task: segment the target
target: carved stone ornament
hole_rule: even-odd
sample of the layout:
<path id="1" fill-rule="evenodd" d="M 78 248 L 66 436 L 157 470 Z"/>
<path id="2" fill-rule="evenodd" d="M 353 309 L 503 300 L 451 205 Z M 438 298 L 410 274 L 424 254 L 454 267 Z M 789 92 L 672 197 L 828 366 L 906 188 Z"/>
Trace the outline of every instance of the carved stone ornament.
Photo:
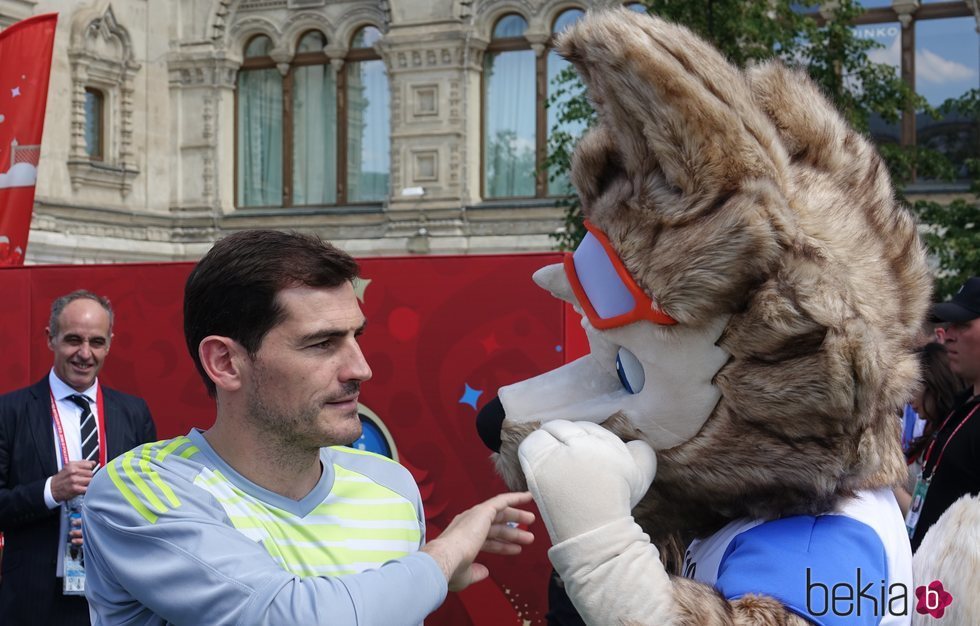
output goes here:
<path id="1" fill-rule="evenodd" d="M 141 66 L 135 62 L 131 37 L 128 32 L 116 19 L 112 8 L 109 4 L 103 11 L 90 7 L 78 9 L 72 17 L 68 55 L 71 67 L 72 94 L 70 150 L 67 164 L 73 190 L 77 191 L 84 185 L 118 189 L 123 197 L 131 191 L 133 179 L 139 175 L 133 148 L 133 104 L 134 78 Z M 105 115 L 103 124 L 104 144 L 102 161 L 92 161 L 86 152 L 85 133 L 85 88 L 95 88 L 103 94 Z"/>

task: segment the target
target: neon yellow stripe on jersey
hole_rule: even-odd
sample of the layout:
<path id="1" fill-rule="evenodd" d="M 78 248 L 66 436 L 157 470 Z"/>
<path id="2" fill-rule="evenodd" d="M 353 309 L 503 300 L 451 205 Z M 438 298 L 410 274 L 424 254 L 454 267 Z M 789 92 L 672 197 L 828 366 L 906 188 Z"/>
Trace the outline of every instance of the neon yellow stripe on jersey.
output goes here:
<path id="1" fill-rule="evenodd" d="M 108 467 L 110 478 L 125 500 L 143 517 L 152 524 L 159 519 L 158 515 L 180 506 L 181 502 L 171 487 L 164 482 L 153 466 L 183 446 L 189 446 L 184 451 L 192 450 L 191 453 L 199 451 L 187 437 L 178 437 L 172 440 L 148 444 L 129 452 L 114 460 Z M 162 501 L 153 487 L 155 487 L 167 502 Z"/>
<path id="2" fill-rule="evenodd" d="M 369 569 L 417 550 L 422 540 L 422 529 L 414 503 L 363 475 L 334 464 L 333 468 L 335 481 L 331 492 L 324 501 L 302 518 L 256 498 L 238 488 L 217 470 L 203 469 L 193 482 L 209 492 L 224 509 L 232 525 L 249 538 L 260 543 L 284 569 L 300 576 L 327 575 L 335 576 Z"/>
<path id="3" fill-rule="evenodd" d="M 318 567 L 330 565 L 347 565 L 351 563 L 373 563 L 375 568 L 383 563 L 415 551 L 418 547 L 418 538 L 414 541 L 405 540 L 396 542 L 365 541 L 355 542 L 344 540 L 330 542 L 311 535 L 308 540 L 300 542 L 280 539 L 278 529 L 273 527 L 263 529 L 269 533 L 262 539 L 263 545 L 269 553 L 279 558 L 288 565 Z"/>
<path id="4" fill-rule="evenodd" d="M 122 464 L 124 472 L 150 505 L 160 513 L 165 513 L 168 509 L 147 484 L 137 473 L 133 467 L 135 460 L 135 456 L 131 450 L 124 455 Z"/>
<path id="5" fill-rule="evenodd" d="M 107 465 L 107 470 L 111 480 L 124 498 L 139 514 L 152 524 L 158 519 L 158 516 L 149 510 L 136 496 L 119 475 L 117 469 L 117 465 L 122 462 L 122 459 L 117 459 Z"/>
<path id="6" fill-rule="evenodd" d="M 270 523 L 268 515 L 263 519 L 255 516 L 229 515 L 233 523 L 237 528 L 248 528 L 265 529 L 267 534 L 278 541 L 291 544 L 305 544 L 318 542 L 347 545 L 354 549 L 389 549 L 390 544 L 407 542 L 413 544 L 416 549 L 421 539 L 421 531 L 417 521 L 396 528 L 361 528 L 331 524 L 306 524 L 299 526 L 276 521 Z"/>
<path id="7" fill-rule="evenodd" d="M 186 443 L 190 443 L 188 437 L 177 437 L 167 442 L 159 442 L 151 449 L 158 449 L 155 460 L 160 463 L 175 450 Z M 167 445 L 161 445 L 165 443 Z"/>
<path id="8" fill-rule="evenodd" d="M 180 502 L 171 488 L 162 481 L 158 473 L 151 468 L 147 459 L 148 454 L 144 454 L 139 460 L 139 466 L 144 475 L 148 476 L 153 483 L 170 503 L 171 507 L 175 508 L 180 506 Z"/>
<path id="9" fill-rule="evenodd" d="M 331 446 L 330 449 L 339 453 L 367 456 L 371 456 L 378 460 L 398 465 L 399 463 L 389 458 L 376 453 L 371 452 L 345 446 Z"/>

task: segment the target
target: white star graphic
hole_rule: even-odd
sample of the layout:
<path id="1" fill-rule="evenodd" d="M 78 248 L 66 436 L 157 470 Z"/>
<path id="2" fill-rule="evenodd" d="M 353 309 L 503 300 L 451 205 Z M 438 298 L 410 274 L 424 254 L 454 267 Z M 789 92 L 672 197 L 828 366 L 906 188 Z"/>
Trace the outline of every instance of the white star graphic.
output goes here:
<path id="1" fill-rule="evenodd" d="M 11 91 L 11 97 L 17 97 L 21 95 L 19 87 L 14 87 Z"/>

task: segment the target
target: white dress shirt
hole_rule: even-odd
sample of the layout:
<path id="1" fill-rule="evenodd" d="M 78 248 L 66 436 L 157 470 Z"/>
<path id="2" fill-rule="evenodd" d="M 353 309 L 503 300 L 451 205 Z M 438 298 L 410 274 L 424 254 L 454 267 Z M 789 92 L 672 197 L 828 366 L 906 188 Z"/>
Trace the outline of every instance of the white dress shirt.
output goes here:
<path id="1" fill-rule="evenodd" d="M 82 409 L 67 397 L 78 394 L 88 397 L 94 418 L 98 420 L 98 408 L 96 402 L 97 378 L 89 388 L 81 392 L 77 391 L 58 378 L 53 369 L 49 373 L 49 384 L 56 403 L 68 452 L 69 460 L 81 460 L 80 420 Z M 57 428 L 52 417 L 51 427 L 56 455 L 56 461 L 59 472 L 66 462 L 62 457 L 62 450 Z M 49 510 L 64 505 L 54 500 L 51 489 L 52 477 L 47 477 L 44 488 L 44 498 Z M 57 576 L 63 576 L 63 549 L 58 549 Z M 60 537 L 66 537 L 68 532 L 66 515 L 61 514 Z"/>

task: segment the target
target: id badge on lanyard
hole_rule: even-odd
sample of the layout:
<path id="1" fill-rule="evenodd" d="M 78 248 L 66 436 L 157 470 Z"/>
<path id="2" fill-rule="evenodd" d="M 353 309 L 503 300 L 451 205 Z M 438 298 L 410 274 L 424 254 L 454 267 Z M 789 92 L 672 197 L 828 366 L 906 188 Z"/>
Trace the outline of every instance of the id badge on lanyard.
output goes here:
<path id="1" fill-rule="evenodd" d="M 81 526 L 81 508 L 82 496 L 77 496 L 66 503 L 67 526 L 68 532 L 64 546 L 63 575 L 63 595 L 84 595 L 85 588 L 84 552 L 82 546 L 72 545 L 70 531 Z"/>
<path id="2" fill-rule="evenodd" d="M 913 489 L 911 506 L 906 517 L 906 526 L 910 539 L 913 537 L 930 484 L 941 462 L 946 449 L 959 431 L 980 408 L 978 403 L 964 418 L 951 433 L 943 445 L 935 462 L 927 478 L 925 474 L 926 468 L 929 464 L 938 433 L 944 430 L 949 421 L 956 411 L 950 413 L 936 432 L 933 439 L 930 443 L 923 456 L 922 466 Z"/>
<path id="3" fill-rule="evenodd" d="M 910 539 L 913 537 L 931 481 L 931 476 L 927 478 L 923 476 L 922 470 L 920 471 L 913 491 L 911 505 L 905 519 L 906 528 Z"/>

